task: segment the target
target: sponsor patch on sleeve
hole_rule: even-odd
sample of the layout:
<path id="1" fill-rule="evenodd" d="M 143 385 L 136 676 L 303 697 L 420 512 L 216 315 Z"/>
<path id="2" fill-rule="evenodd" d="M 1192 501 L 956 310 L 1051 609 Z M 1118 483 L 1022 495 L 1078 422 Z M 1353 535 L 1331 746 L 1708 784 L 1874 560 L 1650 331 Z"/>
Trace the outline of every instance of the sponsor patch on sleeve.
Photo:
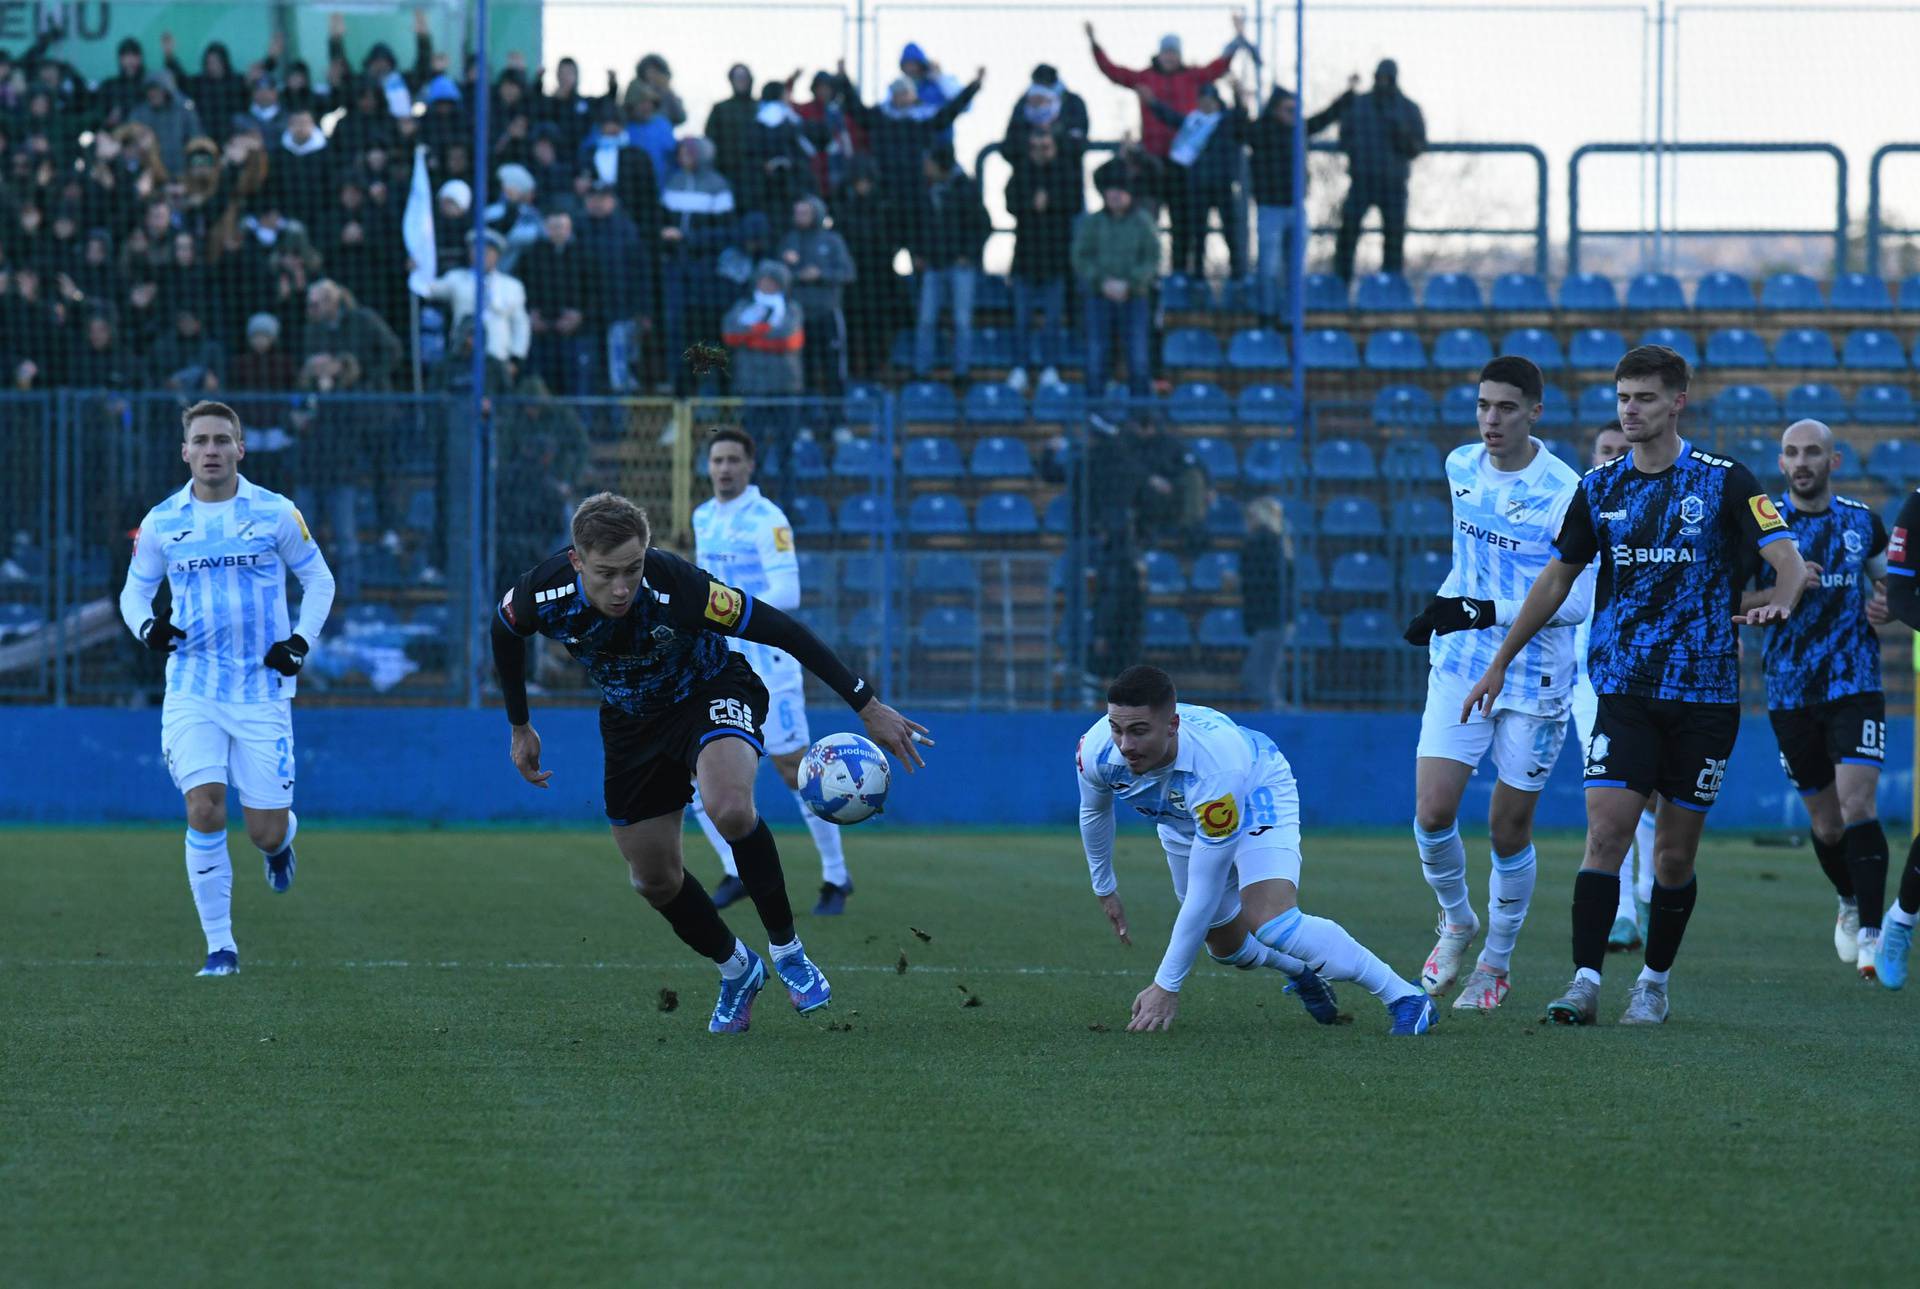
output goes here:
<path id="1" fill-rule="evenodd" d="M 511 587 L 503 597 L 500 608 L 504 619 L 510 627 L 517 627 L 517 621 L 513 606 L 514 594 Z"/>
<path id="2" fill-rule="evenodd" d="M 1232 795 L 1229 794 L 1202 804 L 1194 814 L 1200 831 L 1206 838 L 1219 839 L 1231 836 L 1239 829 L 1239 815 L 1237 805 Z"/>
<path id="3" fill-rule="evenodd" d="M 710 583 L 705 615 L 707 619 L 724 628 L 733 628 L 739 623 L 744 607 L 744 596 L 742 592 L 717 582 Z"/>
<path id="4" fill-rule="evenodd" d="M 786 553 L 794 550 L 792 531 L 790 527 L 782 525 L 774 528 L 773 533 L 774 547 L 777 552 Z"/>
<path id="5" fill-rule="evenodd" d="M 1770 497 L 1763 494 L 1750 497 L 1748 501 L 1749 508 L 1762 534 L 1786 529 L 1787 525 Z"/>
<path id="6" fill-rule="evenodd" d="M 303 516 L 297 507 L 291 510 L 302 539 L 306 543 L 311 544 L 313 540 L 308 526 L 305 522 Z"/>
<path id="7" fill-rule="evenodd" d="M 1904 527 L 1896 526 L 1891 530 L 1886 555 L 1890 562 L 1904 563 L 1906 551 L 1907 531 Z"/>

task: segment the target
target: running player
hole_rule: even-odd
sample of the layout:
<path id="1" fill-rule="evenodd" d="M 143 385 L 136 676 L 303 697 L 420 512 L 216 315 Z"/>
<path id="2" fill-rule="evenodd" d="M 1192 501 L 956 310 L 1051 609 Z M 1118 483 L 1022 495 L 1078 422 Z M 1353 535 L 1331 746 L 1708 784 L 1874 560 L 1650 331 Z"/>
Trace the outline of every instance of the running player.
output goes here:
<path id="1" fill-rule="evenodd" d="M 1887 543 L 1887 582 L 1884 602 L 1879 596 L 1869 603 L 1869 621 L 1878 622 L 1895 619 L 1920 632 L 1920 551 L 1914 550 L 1914 542 L 1920 539 L 1920 490 L 1908 495 L 1899 511 Z M 1895 901 L 1887 908 L 1875 963 L 1880 981 L 1886 988 L 1899 989 L 1906 983 L 1909 954 L 1916 924 L 1920 919 L 1920 833 L 1916 834 L 1907 854 Z"/>
<path id="2" fill-rule="evenodd" d="M 1651 799 L 1636 825 L 1634 841 L 1622 862 L 1619 901 L 1614 922 L 1606 943 L 1609 952 L 1639 949 L 1644 941 L 1653 877 L 1655 799 Z M 1575 677 L 1572 698 L 1573 719 L 1579 747 L 1585 748 L 1594 726 L 1598 699 L 1587 671 L 1592 614 L 1576 626 L 1574 651 Z M 1588 468 L 1597 468 L 1626 454 L 1631 448 L 1616 419 L 1596 432 Z M 1586 598 L 1591 601 L 1596 569 L 1591 565 L 1582 574 L 1575 593 L 1584 585 Z"/>
<path id="3" fill-rule="evenodd" d="M 1621 1023 L 1662 1024 L 1668 1015 L 1667 982 L 1698 893 L 1693 866 L 1706 813 L 1718 795 L 1739 725 L 1736 624 L 1762 625 L 1788 620 L 1808 574 L 1779 512 L 1744 465 L 1690 448 L 1678 431 L 1691 373 L 1683 357 L 1663 346 L 1641 346 L 1624 355 L 1615 370 L 1619 419 L 1633 452 L 1584 476 L 1554 545 L 1555 557 L 1540 574 L 1488 671 L 1469 693 L 1459 718 L 1492 708 L 1504 685 L 1506 667 L 1561 606 L 1587 564 L 1599 559 L 1589 671 L 1600 700 L 1585 765 L 1588 830 L 1584 863 L 1576 877 L 1572 909 L 1574 976 L 1565 995 L 1547 1005 L 1548 1020 L 1582 1026 L 1595 1022 L 1608 929 L 1619 905 L 1618 873 L 1639 816 L 1654 791 L 1665 799 L 1656 823 L 1655 872 L 1645 963 Z M 1741 612 L 1740 587 L 1755 549 L 1779 579 L 1765 602 Z"/>
<path id="4" fill-rule="evenodd" d="M 1764 653 L 1768 709 L 1788 780 L 1800 794 L 1808 812 L 1816 857 L 1840 899 L 1834 934 L 1836 953 L 1865 979 L 1874 980 L 1888 869 L 1888 843 L 1877 816 L 1877 793 L 1884 756 L 1885 700 L 1881 685 L 1879 637 L 1868 619 L 1868 604 L 1885 586 L 1887 534 L 1879 517 L 1867 505 L 1832 493 L 1833 434 L 1823 422 L 1801 419 L 1782 436 L 1779 465 L 1789 484 L 1778 507 L 1813 575 L 1797 613 L 1768 634 Z M 1773 583 L 1772 569 L 1763 568 L 1744 603 L 1760 603 Z"/>
<path id="5" fill-rule="evenodd" d="M 775 842 L 752 802 L 768 691 L 725 637 L 741 637 L 789 652 L 859 712 L 870 736 L 909 767 L 923 764 L 913 744 L 926 732 L 887 706 L 810 631 L 783 612 L 650 545 L 651 531 L 644 511 L 626 498 L 603 492 L 583 501 L 571 520 L 571 545 L 522 576 L 501 602 L 492 631 L 493 654 L 511 727 L 510 758 L 528 783 L 545 789 L 552 773 L 540 769 L 541 744 L 527 710 L 525 638 L 537 633 L 561 640 L 601 688 L 606 812 L 635 889 L 662 914 L 685 943 L 720 966 L 721 986 L 709 1027 L 714 1033 L 747 1031 L 754 999 L 767 980 L 766 963 L 729 931 L 705 889 L 681 864 L 681 820 L 697 781 L 708 811 L 730 846 L 768 937 L 776 971 L 802 1014 L 829 1005 L 830 984 L 805 953 L 795 929 Z"/>
<path id="6" fill-rule="evenodd" d="M 713 497 L 693 510 L 696 564 L 755 598 L 756 603 L 790 611 L 799 607 L 801 590 L 792 529 L 785 514 L 752 483 L 756 462 L 755 441 L 742 430 L 729 428 L 716 432 L 708 442 L 708 465 Z M 743 655 L 770 691 L 765 749 L 795 800 L 821 858 L 822 882 L 815 915 L 841 914 L 852 888 L 845 862 L 839 827 L 813 814 L 801 801 L 797 788 L 798 767 L 811 741 L 806 717 L 803 673 L 795 658 L 775 648 L 735 638 L 729 644 Z M 725 875 L 713 892 L 715 907 L 724 908 L 747 894 L 730 850 L 696 795 L 690 809 L 721 860 Z"/>
<path id="7" fill-rule="evenodd" d="M 167 659 L 160 743 L 168 769 L 186 804 L 186 870 L 208 954 L 198 976 L 236 975 L 240 967 L 231 918 L 232 868 L 227 848 L 227 790 L 230 782 L 240 800 L 248 836 L 263 857 L 266 882 L 278 894 L 289 890 L 295 877 L 297 819 L 291 808 L 296 771 L 290 708 L 298 676 L 335 597 L 334 580 L 302 517 L 288 499 L 250 482 L 237 471 L 246 454 L 242 418 L 224 404 L 203 400 L 184 411 L 182 453 L 192 480 L 144 516 L 120 601 L 121 616 L 138 640 Z M 290 626 L 286 595 L 288 571 L 302 584 L 299 623 Z M 155 598 L 163 579 L 170 585 L 171 604 L 156 609 Z"/>
<path id="8" fill-rule="evenodd" d="M 1543 410 L 1543 381 L 1537 365 L 1522 357 L 1501 355 L 1481 370 L 1478 396 L 1479 441 L 1456 448 L 1445 461 L 1453 514 L 1453 566 L 1437 593 L 1409 625 L 1404 638 L 1431 651 L 1428 694 L 1417 751 L 1415 835 L 1423 873 L 1439 901 L 1437 941 L 1423 968 L 1421 983 L 1428 995 L 1442 998 L 1454 988 L 1465 953 L 1483 926 L 1472 905 L 1457 816 L 1469 780 L 1490 751 L 1498 777 L 1488 806 L 1491 847 L 1486 942 L 1454 1005 L 1459 1010 L 1492 1012 L 1509 992 L 1509 962 L 1535 886 L 1536 860 L 1531 831 L 1536 805 L 1565 738 L 1573 673 L 1574 628 L 1588 613 L 1592 584 L 1583 581 L 1517 659 L 1513 680 L 1489 715 L 1458 721 L 1461 700 L 1492 659 L 1499 641 L 1483 629 L 1512 623 L 1527 589 L 1551 557 L 1550 547 L 1580 478 L 1531 434 Z"/>
<path id="9" fill-rule="evenodd" d="M 1134 665 L 1108 686 L 1108 713 L 1086 732 L 1077 748 L 1081 833 L 1095 893 L 1120 941 L 1131 942 L 1111 863 L 1116 797 L 1156 822 L 1181 908 L 1155 980 L 1134 999 L 1128 1031 L 1168 1030 L 1178 1010 L 1179 991 L 1204 941 L 1217 960 L 1245 969 L 1268 966 L 1288 973 L 1309 1012 L 1323 1024 L 1332 1023 L 1338 1012 L 1326 978 L 1356 981 L 1387 1005 L 1393 1034 L 1424 1034 L 1439 1017 L 1431 1000 L 1330 920 L 1303 915 L 1296 903 L 1300 869 L 1298 795 L 1289 765 L 1266 735 L 1241 728 L 1216 710 L 1178 703 L 1173 680 L 1159 668 Z"/>

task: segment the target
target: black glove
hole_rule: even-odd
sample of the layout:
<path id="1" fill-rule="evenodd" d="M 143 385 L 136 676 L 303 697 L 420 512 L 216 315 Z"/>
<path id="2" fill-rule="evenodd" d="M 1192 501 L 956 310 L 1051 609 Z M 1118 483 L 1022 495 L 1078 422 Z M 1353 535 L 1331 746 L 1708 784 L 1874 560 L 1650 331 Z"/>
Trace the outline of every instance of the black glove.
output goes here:
<path id="1" fill-rule="evenodd" d="M 1408 642 L 1417 645 L 1427 645 L 1433 635 L 1445 635 L 1461 630 L 1486 628 L 1496 625 L 1496 609 L 1494 601 L 1464 597 L 1444 597 L 1435 595 L 1420 613 L 1410 621 L 1404 636 Z"/>
<path id="2" fill-rule="evenodd" d="M 264 660 L 265 665 L 286 677 L 295 677 L 302 669 L 310 646 L 298 633 L 290 635 L 286 640 L 277 642 L 269 649 Z"/>
<path id="3" fill-rule="evenodd" d="M 170 609 L 167 615 L 148 620 L 141 629 L 139 637 L 149 650 L 163 655 L 173 653 L 176 647 L 176 641 L 187 638 L 187 633 L 170 622 Z"/>

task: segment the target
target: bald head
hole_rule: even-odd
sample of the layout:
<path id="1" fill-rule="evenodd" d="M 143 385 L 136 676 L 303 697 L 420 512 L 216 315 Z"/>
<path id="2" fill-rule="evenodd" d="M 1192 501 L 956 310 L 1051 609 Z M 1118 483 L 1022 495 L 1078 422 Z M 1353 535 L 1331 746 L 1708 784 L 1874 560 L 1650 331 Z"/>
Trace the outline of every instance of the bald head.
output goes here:
<path id="1" fill-rule="evenodd" d="M 1786 478 L 1798 509 L 1823 510 L 1830 501 L 1830 480 L 1833 464 L 1833 434 L 1829 426 L 1819 420 L 1803 419 L 1791 424 L 1782 435 L 1778 467 Z"/>

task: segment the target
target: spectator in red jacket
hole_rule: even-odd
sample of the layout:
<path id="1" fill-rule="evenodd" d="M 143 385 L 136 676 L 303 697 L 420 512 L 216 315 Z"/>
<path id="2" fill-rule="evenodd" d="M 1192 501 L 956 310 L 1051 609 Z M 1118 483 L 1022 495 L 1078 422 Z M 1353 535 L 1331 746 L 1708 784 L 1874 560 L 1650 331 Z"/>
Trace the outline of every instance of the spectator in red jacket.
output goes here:
<path id="1" fill-rule="evenodd" d="M 1121 67 L 1111 61 L 1098 43 L 1091 21 L 1084 25 L 1097 66 L 1110 81 L 1129 89 L 1146 88 L 1157 99 L 1182 118 L 1196 108 L 1199 88 L 1227 74 L 1233 54 L 1242 48 L 1258 57 L 1245 38 L 1245 13 L 1237 10 L 1232 17 L 1236 35 L 1218 58 L 1202 66 L 1184 65 L 1180 38 L 1172 33 L 1162 38 L 1157 53 L 1147 67 L 1136 70 Z M 1167 159 L 1176 131 L 1143 105 L 1140 138 L 1148 154 L 1163 160 Z"/>

